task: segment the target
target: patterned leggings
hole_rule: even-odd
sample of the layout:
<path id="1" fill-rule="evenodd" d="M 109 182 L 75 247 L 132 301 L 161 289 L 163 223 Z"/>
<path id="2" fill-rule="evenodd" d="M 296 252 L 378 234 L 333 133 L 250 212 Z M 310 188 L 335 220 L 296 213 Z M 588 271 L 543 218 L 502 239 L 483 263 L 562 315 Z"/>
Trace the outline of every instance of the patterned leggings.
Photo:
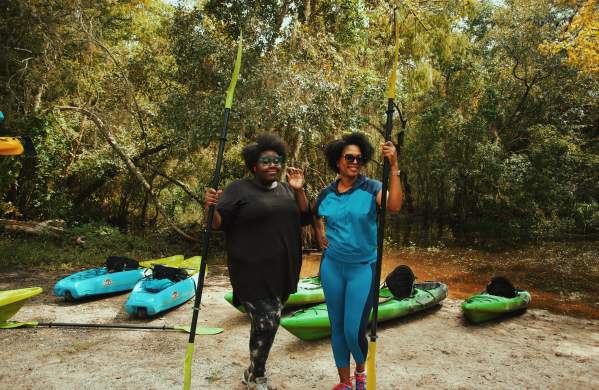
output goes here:
<path id="1" fill-rule="evenodd" d="M 263 299 L 252 302 L 242 302 L 251 321 L 251 326 L 249 346 L 250 350 L 250 365 L 249 370 L 253 377 L 265 377 L 265 367 L 266 361 L 280 323 L 281 313 L 283 306 L 280 298 Z"/>

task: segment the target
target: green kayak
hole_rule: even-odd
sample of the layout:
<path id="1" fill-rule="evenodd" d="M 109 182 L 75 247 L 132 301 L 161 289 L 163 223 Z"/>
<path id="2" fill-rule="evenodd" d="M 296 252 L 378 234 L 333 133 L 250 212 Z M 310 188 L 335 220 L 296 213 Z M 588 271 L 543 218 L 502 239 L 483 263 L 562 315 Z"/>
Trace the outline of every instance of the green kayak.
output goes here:
<path id="1" fill-rule="evenodd" d="M 299 279 L 297 292 L 289 296 L 289 298 L 285 304 L 285 308 L 311 305 L 324 302 L 324 295 L 319 277 L 310 277 Z M 224 297 L 226 301 L 233 305 L 233 292 L 227 292 Z M 235 306 L 240 312 L 245 312 L 245 307 L 241 306 Z"/>
<path id="2" fill-rule="evenodd" d="M 511 298 L 488 294 L 487 292 L 477 294 L 465 300 L 462 304 L 462 309 L 465 315 L 471 322 L 478 323 L 493 319 L 509 313 L 524 310 L 529 306 L 531 300 L 531 296 L 529 292 L 524 290 L 516 290 L 516 296 Z"/>
<path id="3" fill-rule="evenodd" d="M 385 287 L 380 290 L 379 297 L 385 300 L 379 303 L 378 318 L 379 322 L 385 321 L 405 316 L 425 309 L 433 306 L 437 304 L 447 297 L 448 288 L 445 284 L 437 282 L 414 283 L 414 293 L 411 297 L 399 300 L 393 297 L 390 291 Z M 292 315 L 281 320 L 281 326 L 297 337 L 303 340 L 314 340 L 324 338 L 330 336 L 330 323 L 326 304 L 319 305 L 294 312 Z"/>
<path id="4" fill-rule="evenodd" d="M 41 287 L 33 287 L 31 288 L 27 288 L 12 290 L 0 291 L 0 323 L 5 323 L 25 304 L 28 299 L 39 294 L 43 291 Z"/>

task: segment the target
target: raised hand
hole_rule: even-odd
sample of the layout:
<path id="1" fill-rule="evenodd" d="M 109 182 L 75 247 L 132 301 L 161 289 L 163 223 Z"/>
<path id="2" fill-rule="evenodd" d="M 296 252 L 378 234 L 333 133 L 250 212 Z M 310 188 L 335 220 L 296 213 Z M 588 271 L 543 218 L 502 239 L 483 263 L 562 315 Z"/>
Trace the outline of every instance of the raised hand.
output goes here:
<path id="1" fill-rule="evenodd" d="M 303 170 L 297 168 L 291 167 L 287 167 L 286 175 L 288 184 L 291 188 L 295 190 L 299 190 L 303 188 L 304 182 L 304 175 Z"/>

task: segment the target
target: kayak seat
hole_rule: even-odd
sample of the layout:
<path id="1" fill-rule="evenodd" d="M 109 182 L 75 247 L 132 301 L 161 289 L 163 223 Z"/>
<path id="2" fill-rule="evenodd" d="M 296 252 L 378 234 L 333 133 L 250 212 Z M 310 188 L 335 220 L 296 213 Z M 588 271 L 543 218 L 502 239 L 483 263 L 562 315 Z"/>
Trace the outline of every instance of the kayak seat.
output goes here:
<path id="1" fill-rule="evenodd" d="M 321 289 L 322 287 L 321 282 L 319 277 L 317 276 L 318 277 L 313 277 L 305 278 L 299 281 L 298 284 L 298 289 L 307 290 L 312 290 Z"/>
<path id="2" fill-rule="evenodd" d="M 400 265 L 388 274 L 385 280 L 385 284 L 396 299 L 404 299 L 410 297 L 414 294 L 414 285 L 415 277 L 409 266 L 405 265 Z"/>
<path id="3" fill-rule="evenodd" d="M 515 288 L 511 282 L 507 278 L 500 276 L 496 276 L 498 277 L 493 277 L 486 287 L 486 291 L 488 294 L 508 298 L 513 298 L 517 296 L 517 292 Z"/>
<path id="4" fill-rule="evenodd" d="M 146 279 L 148 280 L 144 281 L 143 288 L 147 291 L 155 293 L 159 292 L 175 284 L 174 283 L 174 282 L 168 279 Z"/>
<path id="5" fill-rule="evenodd" d="M 189 276 L 188 272 L 184 269 L 174 267 L 170 267 L 158 264 L 153 266 L 153 279 L 167 279 L 173 282 L 176 282 L 187 279 Z"/>
<path id="6" fill-rule="evenodd" d="M 130 270 L 134 270 L 139 268 L 139 263 L 135 260 L 127 257 L 117 256 L 109 256 L 106 260 L 106 267 L 109 273 L 116 272 L 120 272 Z"/>
<path id="7" fill-rule="evenodd" d="M 439 287 L 441 283 L 433 281 L 423 281 L 425 282 L 416 283 L 414 284 L 414 288 L 426 291 L 433 290 L 439 288 Z"/>

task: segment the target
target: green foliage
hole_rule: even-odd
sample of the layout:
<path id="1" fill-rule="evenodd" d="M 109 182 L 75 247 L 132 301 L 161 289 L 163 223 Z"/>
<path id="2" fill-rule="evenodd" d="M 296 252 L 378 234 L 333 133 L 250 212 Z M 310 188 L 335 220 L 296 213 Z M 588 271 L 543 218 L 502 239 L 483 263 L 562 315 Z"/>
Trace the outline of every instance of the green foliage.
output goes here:
<path id="1" fill-rule="evenodd" d="M 599 203 L 592 201 L 594 202 L 588 203 L 577 203 L 575 207 L 575 219 L 577 227 L 584 232 L 593 231 L 597 230 L 599 227 Z"/>
<path id="2" fill-rule="evenodd" d="M 222 120 L 224 96 L 230 78 L 238 33 L 244 32 L 244 59 L 231 114 L 222 178 L 224 185 L 247 174 L 238 153 L 262 131 L 276 132 L 289 143 L 290 163 L 307 171 L 307 190 L 313 198 L 334 176 L 323 159 L 323 145 L 347 131 L 365 131 L 376 146 L 382 139 L 386 86 L 393 44 L 393 13 L 387 2 L 341 1 L 201 1 L 196 8 L 172 7 L 158 0 L 110 2 L 59 2 L 50 7 L 45 2 L 9 0 L 1 10 L 0 36 L 6 37 L 0 62 L 0 107 L 7 115 L 9 127 L 18 134 L 31 134 L 38 152 L 36 159 L 10 158 L 0 159 L 0 211 L 4 216 L 35 219 L 60 218 L 70 221 L 106 221 L 129 230 L 160 229 L 166 222 L 142 187 L 90 118 L 57 107 L 69 105 L 86 108 L 99 116 L 163 204 L 169 219 L 198 233 L 203 212 L 198 200 L 210 183 Z M 598 232 L 596 204 L 599 200 L 599 98 L 599 78 L 575 61 L 565 61 L 565 53 L 550 48 L 563 39 L 563 28 L 580 11 L 568 2 L 538 1 L 450 1 L 440 2 L 401 2 L 397 10 L 401 46 L 398 86 L 401 121 L 396 119 L 395 129 L 407 132 L 400 163 L 410 180 L 415 215 L 440 216 L 465 229 L 519 237 Z M 369 176 L 380 177 L 379 156 L 367 169 Z"/>
<path id="3" fill-rule="evenodd" d="M 40 238 L 33 240 L 28 236 L 18 234 L 0 235 L 0 271 L 24 269 L 55 270 L 59 269 L 68 270 L 83 267 L 95 267 L 102 266 L 107 257 L 113 255 L 125 256 L 141 260 L 157 258 L 178 254 L 189 256 L 198 251 L 180 242 L 172 242 L 162 235 L 155 234 L 144 236 L 123 233 L 112 226 L 95 223 L 74 226 L 63 239 L 53 238 Z M 84 242 L 76 245 L 75 239 L 79 237 Z"/>

